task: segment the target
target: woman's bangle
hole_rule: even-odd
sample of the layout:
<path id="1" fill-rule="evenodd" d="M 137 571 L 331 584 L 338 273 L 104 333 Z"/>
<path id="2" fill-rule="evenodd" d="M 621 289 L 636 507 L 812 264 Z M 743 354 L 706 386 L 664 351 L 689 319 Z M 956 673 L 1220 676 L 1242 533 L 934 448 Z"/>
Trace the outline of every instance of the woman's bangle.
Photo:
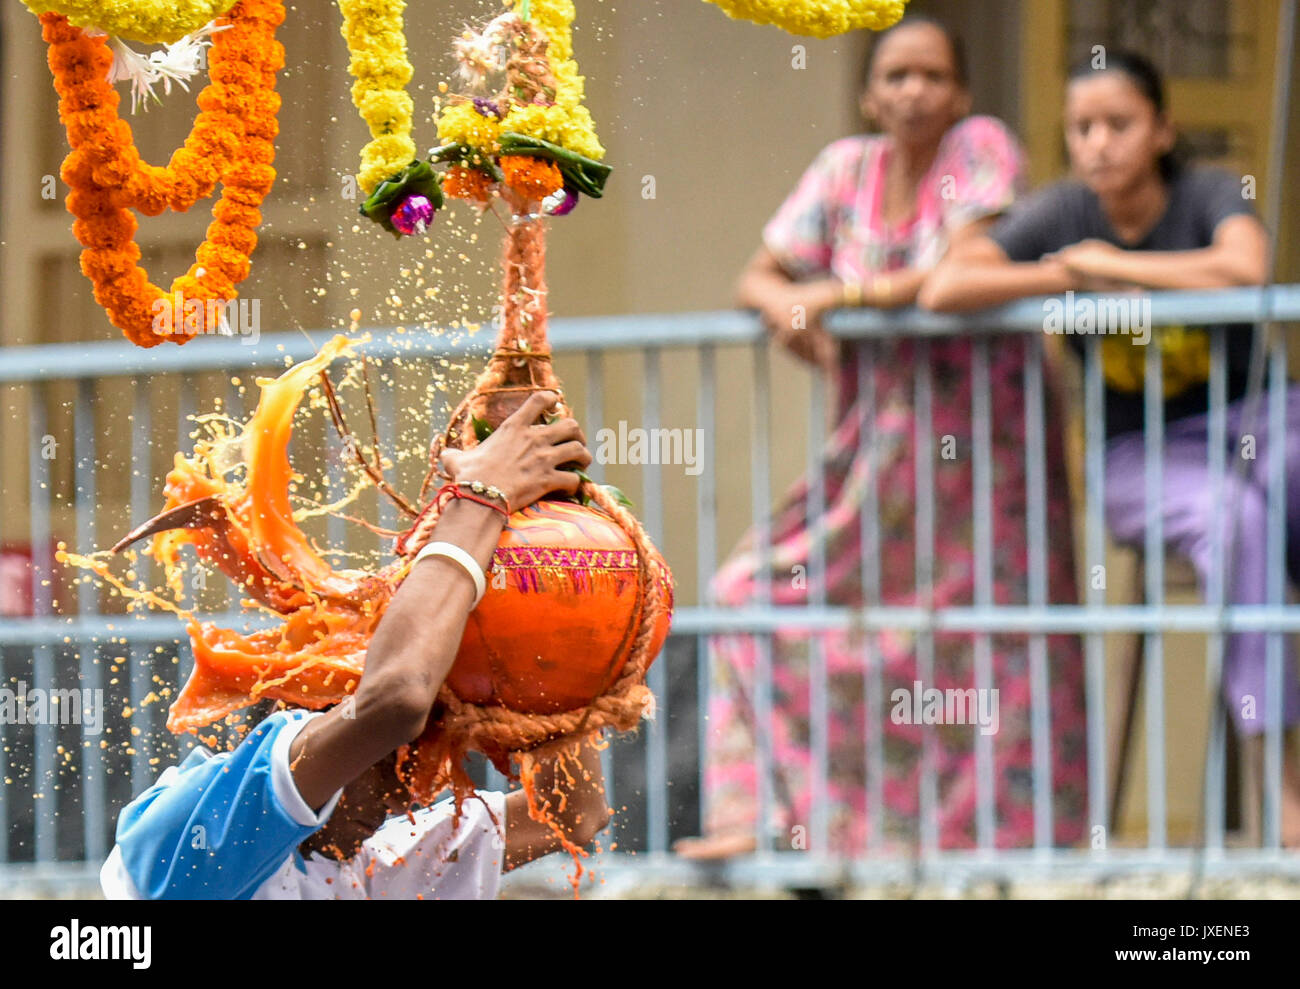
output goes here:
<path id="1" fill-rule="evenodd" d="M 486 581 L 484 573 L 477 561 L 464 549 L 452 543 L 440 541 L 427 544 L 417 553 L 412 563 L 412 569 L 423 559 L 428 556 L 443 556 L 459 564 L 471 578 L 475 586 L 476 595 L 472 607 L 476 607 L 484 595 L 486 588 Z"/>

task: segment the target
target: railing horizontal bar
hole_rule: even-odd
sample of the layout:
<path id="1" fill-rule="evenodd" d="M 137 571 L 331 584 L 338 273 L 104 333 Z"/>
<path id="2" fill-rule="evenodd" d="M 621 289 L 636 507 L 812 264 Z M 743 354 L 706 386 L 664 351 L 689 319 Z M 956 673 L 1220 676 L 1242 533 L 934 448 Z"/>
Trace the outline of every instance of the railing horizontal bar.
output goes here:
<path id="1" fill-rule="evenodd" d="M 766 885 L 774 883 L 810 888 L 822 885 L 901 883 L 906 885 L 1004 879 L 1020 882 L 1075 879 L 1084 881 L 1184 875 L 1195 865 L 1206 878 L 1300 878 L 1300 856 L 1249 849 L 1230 849 L 1197 862 L 1195 849 L 1173 849 L 1151 855 L 1138 849 L 1085 852 L 1058 849 L 1048 858 L 1031 849 L 1005 849 L 993 857 L 974 852 L 939 852 L 921 859 L 906 857 L 869 857 L 849 863 L 806 851 L 786 852 L 701 866 L 667 853 L 603 853 L 588 864 L 601 884 L 590 893 L 584 882 L 583 896 L 612 896 L 625 889 L 643 889 L 656 881 L 681 886 L 699 882 Z M 42 889 L 51 892 L 98 886 L 100 863 L 10 864 L 0 868 L 0 883 L 34 893 Z M 540 876 L 562 872 L 561 856 L 549 856 L 508 874 L 504 883 L 534 884 Z"/>
<path id="2" fill-rule="evenodd" d="M 988 608 L 959 607 L 936 609 L 932 616 L 923 609 L 876 606 L 866 613 L 849 608 L 809 608 L 721 609 L 683 606 L 674 610 L 671 632 L 675 635 L 723 634 L 785 630 L 887 630 L 896 629 L 1023 634 L 1105 633 L 1162 630 L 1168 632 L 1300 631 L 1300 610 L 1293 606 L 1241 605 L 1219 609 L 1200 605 L 1171 605 L 1156 610 L 1137 606 L 1108 606 L 1103 609 L 1061 605 L 1042 608 L 1000 605 Z M 0 646 L 41 644 L 80 640 L 113 640 L 143 642 L 185 641 L 184 627 L 168 616 L 142 615 L 139 619 L 121 615 L 109 618 L 69 618 L 8 619 L 0 628 Z M 202 614 L 201 618 L 221 626 L 249 631 L 270 626 L 271 622 L 250 613 Z"/>
<path id="3" fill-rule="evenodd" d="M 1150 302 L 1150 311 L 1139 314 L 1148 327 L 1261 321 L 1270 317 L 1279 320 L 1294 320 L 1300 307 L 1300 285 L 1280 285 L 1268 287 L 1196 291 L 1156 291 L 1137 297 L 1077 292 L 1071 297 L 1075 310 L 1102 302 L 1112 306 L 1118 298 L 1128 301 L 1134 298 Z M 832 333 L 845 337 L 947 336 L 973 332 L 1044 331 L 1048 299 L 1065 301 L 1059 296 L 1030 297 L 997 308 L 969 313 L 943 314 L 910 309 L 893 310 L 849 309 L 829 313 L 824 325 Z M 1272 291 L 1272 306 L 1270 310 L 1268 293 Z"/>
<path id="4" fill-rule="evenodd" d="M 184 345 L 141 349 L 121 341 L 98 341 L 3 348 L 0 382 L 118 376 L 282 365 L 286 357 L 296 361 L 310 358 L 335 329 L 263 334 L 253 346 L 227 337 L 199 337 Z M 715 311 L 558 318 L 548 324 L 553 351 L 640 349 L 649 346 L 663 347 L 753 343 L 765 337 L 756 315 L 745 311 Z M 947 335 L 974 332 L 1043 331 L 1046 297 L 1034 297 L 994 309 L 964 314 L 936 314 L 912 308 L 888 312 L 865 309 L 841 310 L 829 314 L 825 326 L 843 338 Z M 1206 291 L 1150 292 L 1150 326 L 1300 319 L 1300 284 Z M 372 340 L 360 348 L 375 359 L 477 355 L 487 357 L 491 344 L 490 334 L 447 330 L 440 335 L 395 334 L 391 328 L 372 327 Z M 1113 297 L 1079 292 L 1074 298 L 1075 307 Z"/>

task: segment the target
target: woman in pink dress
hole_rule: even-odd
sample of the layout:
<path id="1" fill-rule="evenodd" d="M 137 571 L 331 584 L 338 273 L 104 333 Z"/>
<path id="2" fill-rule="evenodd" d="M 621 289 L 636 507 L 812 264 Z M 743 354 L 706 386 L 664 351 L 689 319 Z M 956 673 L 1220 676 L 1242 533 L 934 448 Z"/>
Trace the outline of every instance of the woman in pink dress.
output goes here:
<path id="1" fill-rule="evenodd" d="M 927 273 L 952 244 L 979 234 L 1010 205 L 1022 183 L 1022 153 L 1005 126 L 991 117 L 971 116 L 961 43 L 934 21 L 913 17 L 880 36 L 873 54 L 861 107 L 882 133 L 844 138 L 825 147 L 763 231 L 763 244 L 739 281 L 739 303 L 759 310 L 775 339 L 837 380 L 836 422 L 822 455 L 824 512 L 814 518 L 807 478 L 797 484 L 773 515 L 771 557 L 764 566 L 752 532 L 717 575 L 711 592 L 720 605 L 752 604 L 768 581 L 774 605 L 806 605 L 817 589 L 828 606 L 866 605 L 861 561 L 878 552 L 881 604 L 894 607 L 923 604 L 915 578 L 916 538 L 915 342 L 905 337 L 880 342 L 873 365 L 874 410 L 859 400 L 859 347 L 837 343 L 819 324 L 822 313 L 845 305 L 911 306 Z M 940 849 L 976 845 L 976 741 L 979 725 L 922 727 L 889 716 L 897 690 L 912 694 L 919 675 L 914 632 L 889 629 L 873 639 L 883 692 L 867 707 L 863 636 L 838 631 L 817 633 L 825 657 L 828 704 L 825 816 L 828 846 L 815 847 L 810 634 L 781 631 L 772 640 L 772 722 L 763 728 L 774 762 L 772 817 L 761 830 L 781 847 L 859 856 L 866 851 L 869 821 L 881 847 L 901 851 L 918 843 L 923 735 L 929 730 L 937 784 L 934 829 Z M 755 849 L 758 813 L 755 703 L 759 642 L 753 635 L 731 635 L 714 639 L 714 677 L 707 736 L 704 836 L 678 842 L 678 852 L 693 859 L 722 857 Z M 933 606 L 971 606 L 975 587 L 971 337 L 931 339 L 934 511 Z M 989 338 L 992 501 L 992 600 L 999 604 L 1028 604 L 1024 380 L 1027 340 L 1015 333 Z M 998 689 L 999 725 L 993 737 L 994 843 L 999 847 L 1031 845 L 1034 838 L 1029 642 L 1025 635 L 992 636 L 992 686 Z M 1082 662 L 1077 637 L 1048 637 L 1054 842 L 1075 843 L 1085 830 L 1086 774 Z M 1072 604 L 1076 597 L 1055 393 L 1046 377 L 1047 532 L 1061 534 L 1047 555 L 1049 601 Z M 976 687 L 973 634 L 935 634 L 931 689 Z M 883 735 L 883 806 L 869 806 L 868 736 Z M 879 546 L 862 546 L 864 505 L 873 483 L 879 511 Z M 825 560 L 820 586 L 809 560 Z"/>

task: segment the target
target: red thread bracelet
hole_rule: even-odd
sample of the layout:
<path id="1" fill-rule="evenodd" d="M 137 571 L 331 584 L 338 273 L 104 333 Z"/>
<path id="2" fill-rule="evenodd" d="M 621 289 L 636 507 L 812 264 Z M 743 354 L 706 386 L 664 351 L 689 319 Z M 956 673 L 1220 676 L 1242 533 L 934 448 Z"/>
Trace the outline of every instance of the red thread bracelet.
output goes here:
<path id="1" fill-rule="evenodd" d="M 446 484 L 438 491 L 435 498 L 439 506 L 439 514 L 444 510 L 447 499 L 459 499 L 468 500 L 500 512 L 508 521 L 509 513 L 505 507 L 495 502 L 477 496 L 464 490 L 456 484 Z"/>

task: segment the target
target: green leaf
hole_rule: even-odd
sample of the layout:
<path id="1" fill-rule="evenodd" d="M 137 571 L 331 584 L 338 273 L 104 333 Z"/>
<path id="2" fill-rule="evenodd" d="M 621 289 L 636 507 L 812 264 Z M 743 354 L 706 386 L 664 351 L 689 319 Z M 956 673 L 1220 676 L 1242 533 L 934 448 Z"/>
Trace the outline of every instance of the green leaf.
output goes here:
<path id="1" fill-rule="evenodd" d="M 402 235 L 391 223 L 392 213 L 407 195 L 421 194 L 428 197 L 436 210 L 442 208 L 445 201 L 441 186 L 442 177 L 434 171 L 428 162 L 416 160 L 412 162 L 399 173 L 382 181 L 360 206 L 359 213 L 383 226 L 389 233 L 400 239 Z"/>
<path id="2" fill-rule="evenodd" d="M 613 498 L 616 502 L 630 510 L 634 509 L 634 504 L 620 489 L 612 485 L 601 485 Z"/>
<path id="3" fill-rule="evenodd" d="M 529 155 L 554 161 L 559 167 L 567 185 L 592 198 L 601 198 L 605 182 L 612 171 L 612 166 L 590 158 L 551 142 L 515 132 L 503 132 L 500 136 L 501 154 Z"/>
<path id="4" fill-rule="evenodd" d="M 634 509 L 634 503 L 616 486 L 605 484 L 597 484 L 584 470 L 574 467 L 564 468 L 577 474 L 581 481 L 600 487 L 608 493 L 616 502 L 630 510 Z M 581 502 L 585 507 L 591 500 L 580 488 L 579 496 Z"/>
<path id="5" fill-rule="evenodd" d="M 486 440 L 492 434 L 493 429 L 487 421 L 477 417 L 471 416 L 472 425 L 477 439 L 480 443 Z"/>

